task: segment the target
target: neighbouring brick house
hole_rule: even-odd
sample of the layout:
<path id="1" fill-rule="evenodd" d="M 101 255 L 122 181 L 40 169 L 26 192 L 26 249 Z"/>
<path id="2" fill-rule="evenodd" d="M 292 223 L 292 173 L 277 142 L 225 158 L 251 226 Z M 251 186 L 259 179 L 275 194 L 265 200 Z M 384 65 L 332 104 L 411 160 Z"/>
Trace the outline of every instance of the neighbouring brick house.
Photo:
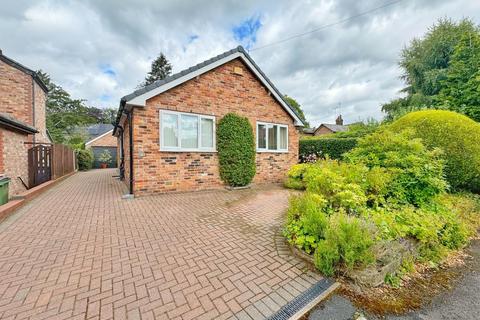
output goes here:
<path id="1" fill-rule="evenodd" d="M 46 102 L 47 88 L 38 77 L 34 71 L 3 55 L 0 49 L 0 176 L 10 177 L 9 197 L 14 196 L 26 190 L 22 182 L 28 183 L 28 161 L 27 150 L 31 147 L 33 142 L 40 143 L 50 143 L 46 128 Z"/>
<path id="2" fill-rule="evenodd" d="M 120 154 L 120 171 L 130 188 L 130 193 L 141 195 L 159 192 L 197 190 L 219 188 L 223 186 L 219 173 L 215 131 L 216 125 L 225 114 L 233 112 L 249 119 L 256 137 L 256 175 L 253 183 L 281 182 L 290 166 L 297 163 L 299 130 L 303 126 L 303 122 L 271 82 L 242 47 L 239 47 L 150 85 L 122 98 L 114 132 L 117 137 Z"/>
<path id="3" fill-rule="evenodd" d="M 113 168 L 117 167 L 117 138 L 112 135 L 114 126 L 111 124 L 95 124 L 85 128 L 85 130 L 88 135 L 88 140 L 85 144 L 86 149 L 91 149 L 93 153 L 94 157 L 94 168 L 100 168 L 102 162 L 100 159 L 100 155 L 105 151 L 110 154 L 112 159 L 108 166 L 109 167 Z"/>
<path id="4" fill-rule="evenodd" d="M 325 135 L 340 132 L 344 132 L 349 130 L 349 129 L 348 125 L 344 125 L 343 123 L 343 119 L 341 115 L 339 115 L 336 119 L 336 123 L 334 124 L 323 124 L 325 123 L 320 124 L 317 128 L 304 128 L 302 134 L 306 136 L 314 136 Z"/>

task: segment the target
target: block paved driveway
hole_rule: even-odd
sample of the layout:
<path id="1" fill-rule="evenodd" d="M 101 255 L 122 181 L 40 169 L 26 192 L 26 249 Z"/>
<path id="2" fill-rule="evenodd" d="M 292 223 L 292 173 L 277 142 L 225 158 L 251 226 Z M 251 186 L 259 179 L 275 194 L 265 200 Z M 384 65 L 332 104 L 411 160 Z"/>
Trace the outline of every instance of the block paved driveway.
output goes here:
<path id="1" fill-rule="evenodd" d="M 288 191 L 275 187 L 230 192 L 226 190 L 152 196 L 129 200 L 120 199 L 126 190 L 124 184 L 112 177 L 117 172 L 113 169 L 77 173 L 61 182 L 19 210 L 0 225 L 0 319 L 229 319 L 263 319 L 321 279 L 319 275 L 307 270 L 302 262 L 291 256 L 279 232 L 279 227 L 288 202 Z"/>

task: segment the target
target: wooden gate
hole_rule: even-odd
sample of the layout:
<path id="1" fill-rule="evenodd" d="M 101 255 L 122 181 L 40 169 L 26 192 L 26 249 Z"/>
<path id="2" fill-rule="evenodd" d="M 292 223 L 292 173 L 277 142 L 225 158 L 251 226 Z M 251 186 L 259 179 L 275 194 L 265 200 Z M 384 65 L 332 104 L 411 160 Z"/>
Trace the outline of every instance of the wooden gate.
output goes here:
<path id="1" fill-rule="evenodd" d="M 52 151 L 51 146 L 39 145 L 33 147 L 28 150 L 28 157 L 29 179 L 29 188 L 32 188 L 50 180 L 51 180 L 51 172 L 52 160 L 51 155 Z"/>

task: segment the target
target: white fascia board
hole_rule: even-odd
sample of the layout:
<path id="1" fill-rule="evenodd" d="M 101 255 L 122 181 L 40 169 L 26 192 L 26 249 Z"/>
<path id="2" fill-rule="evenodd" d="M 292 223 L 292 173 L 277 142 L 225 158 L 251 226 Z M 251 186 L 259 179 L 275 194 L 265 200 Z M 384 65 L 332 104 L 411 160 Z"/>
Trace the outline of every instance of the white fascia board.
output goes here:
<path id="1" fill-rule="evenodd" d="M 263 77 L 259 71 L 242 52 L 236 52 L 232 54 L 205 66 L 199 69 L 156 88 L 155 88 L 126 102 L 127 105 L 145 107 L 147 100 L 164 92 L 185 82 L 211 70 L 228 62 L 237 58 L 241 58 L 249 68 L 268 89 L 275 98 L 295 121 L 294 122 L 294 126 L 303 126 L 303 122 L 298 117 L 272 87 L 267 80 Z"/>
<path id="2" fill-rule="evenodd" d="M 109 134 L 112 134 L 113 133 L 113 129 L 110 130 L 99 136 L 85 143 L 85 146 L 87 146 L 96 141 L 104 137 Z"/>

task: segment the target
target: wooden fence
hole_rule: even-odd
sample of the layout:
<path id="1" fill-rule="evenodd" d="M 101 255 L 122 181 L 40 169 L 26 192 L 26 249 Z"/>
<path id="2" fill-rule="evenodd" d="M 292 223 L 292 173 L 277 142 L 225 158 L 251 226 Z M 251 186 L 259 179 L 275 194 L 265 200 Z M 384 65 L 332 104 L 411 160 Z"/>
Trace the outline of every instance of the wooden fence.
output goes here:
<path id="1" fill-rule="evenodd" d="M 52 147 L 52 180 L 57 179 L 65 175 L 73 172 L 76 168 L 75 152 L 70 148 L 64 145 L 60 144 L 53 144 Z"/>

